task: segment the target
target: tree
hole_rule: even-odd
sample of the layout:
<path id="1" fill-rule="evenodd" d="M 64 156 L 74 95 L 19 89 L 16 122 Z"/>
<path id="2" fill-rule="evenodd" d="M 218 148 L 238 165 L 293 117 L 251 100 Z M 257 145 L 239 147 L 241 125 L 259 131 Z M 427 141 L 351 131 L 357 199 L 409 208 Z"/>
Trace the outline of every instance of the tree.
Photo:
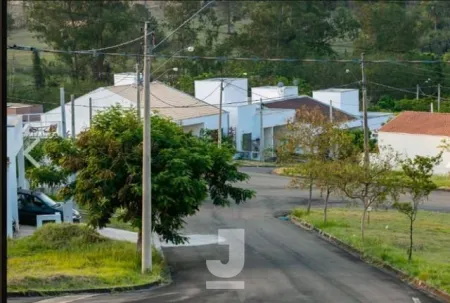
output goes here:
<path id="1" fill-rule="evenodd" d="M 370 162 L 368 166 L 363 165 L 362 161 L 343 161 L 338 171 L 335 171 L 339 189 L 350 199 L 360 200 L 363 205 L 363 212 L 361 218 L 361 236 L 364 243 L 365 228 L 367 211 L 374 204 L 383 204 L 390 195 L 395 196 L 399 189 L 398 184 L 392 173 L 398 162 L 398 155 L 392 152 L 392 150 L 386 149 L 379 153 L 372 154 Z"/>
<path id="2" fill-rule="evenodd" d="M 309 188 L 309 196 L 307 210 L 309 214 L 312 202 L 312 191 L 315 180 L 319 177 L 321 163 L 323 163 L 330 160 L 330 152 L 336 149 L 337 146 L 340 146 L 338 138 L 342 138 L 341 132 L 338 132 L 339 125 L 343 117 L 337 114 L 333 121 L 330 121 L 328 116 L 324 114 L 319 108 L 310 109 L 302 107 L 297 111 L 295 120 L 288 123 L 286 135 L 282 139 L 284 143 L 277 152 L 281 162 L 296 163 L 291 169 L 294 174 L 290 184 L 291 187 Z"/>
<path id="3" fill-rule="evenodd" d="M 7 12 L 7 35 L 8 33 L 8 36 L 12 29 L 13 30 L 15 25 L 15 21 L 11 13 L 9 12 Z"/>
<path id="4" fill-rule="evenodd" d="M 77 174 L 76 181 L 64 187 L 60 193 L 67 197 L 72 196 L 77 203 L 87 209 L 89 214 L 89 225 L 96 227 L 104 227 L 115 213 L 120 210 L 120 219 L 131 224 L 139 229 L 138 249 L 141 243 L 142 193 L 142 122 L 137 116 L 134 110 L 114 107 L 95 116 L 90 129 L 83 132 L 74 140 L 54 137 L 46 145 L 47 155 L 55 166 L 61 166 L 64 170 Z M 183 226 L 185 217 L 194 215 L 199 209 L 203 201 L 209 196 L 214 205 L 223 206 L 229 205 L 231 200 L 238 204 L 247 200 L 254 195 L 253 191 L 236 187 L 232 184 L 247 180 L 249 176 L 238 171 L 237 166 L 232 160 L 233 150 L 226 145 L 219 148 L 217 144 L 184 133 L 178 125 L 162 117 L 152 115 L 152 229 L 165 240 L 180 244 L 187 239 L 178 232 Z"/>
<path id="5" fill-rule="evenodd" d="M 41 60 L 39 54 L 39 52 L 35 50 L 32 54 L 33 58 L 32 57 L 33 67 L 33 74 L 35 87 L 38 89 L 44 87 L 45 83 L 45 79 L 43 71 L 41 64 Z"/>
<path id="6" fill-rule="evenodd" d="M 432 190 L 436 189 L 436 184 L 431 180 L 433 173 L 433 167 L 441 161 L 442 152 L 435 157 L 431 157 L 417 156 L 413 159 L 407 159 L 402 162 L 402 169 L 404 176 L 403 183 L 403 187 L 406 192 L 411 198 L 411 202 L 401 202 L 395 201 L 393 207 L 408 217 L 410 225 L 409 227 L 410 236 L 410 240 L 408 252 L 408 261 L 411 263 L 413 246 L 413 226 L 417 216 L 419 204 L 424 202 L 428 197 Z"/>
<path id="7" fill-rule="evenodd" d="M 152 30 L 158 30 L 157 23 L 148 10 L 142 5 L 124 1 L 79 1 L 68 0 L 62 1 L 41 2 L 37 1 L 29 2 L 27 6 L 28 24 L 29 30 L 36 34 L 37 38 L 46 43 L 52 48 L 69 51 L 78 50 L 91 50 L 116 45 L 143 34 L 141 30 L 145 21 L 149 21 Z M 87 69 L 90 69 L 91 75 L 96 80 L 104 80 L 109 78 L 106 73 L 110 63 L 120 62 L 125 59 L 118 56 L 110 58 L 108 62 L 103 54 L 83 55 L 57 54 L 57 58 L 66 64 L 71 70 L 71 76 L 76 79 L 87 77 Z M 136 43 L 112 50 L 124 52 L 129 51 L 136 52 Z"/>

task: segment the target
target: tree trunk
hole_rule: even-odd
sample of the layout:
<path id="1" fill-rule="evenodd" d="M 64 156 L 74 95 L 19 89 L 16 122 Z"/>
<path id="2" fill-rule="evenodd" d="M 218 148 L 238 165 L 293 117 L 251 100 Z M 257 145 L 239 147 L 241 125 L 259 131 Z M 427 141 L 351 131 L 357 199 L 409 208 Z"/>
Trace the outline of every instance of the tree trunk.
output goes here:
<path id="1" fill-rule="evenodd" d="M 414 220 L 410 219 L 410 245 L 408 253 L 408 262 L 411 262 L 412 258 L 413 241 L 413 221 Z"/>
<path id="2" fill-rule="evenodd" d="M 327 188 L 327 193 L 325 199 L 324 214 L 324 224 L 328 223 L 327 222 L 327 215 L 328 203 L 330 192 Z"/>
<path id="3" fill-rule="evenodd" d="M 142 231 L 140 228 L 138 232 L 138 237 L 136 247 L 136 251 L 139 255 L 141 253 L 142 249 Z"/>
<path id="4" fill-rule="evenodd" d="M 312 191 L 313 187 L 312 180 L 309 181 L 311 181 L 309 185 L 309 197 L 307 209 L 307 213 L 309 214 L 310 212 L 312 201 Z"/>
<path id="5" fill-rule="evenodd" d="M 362 215 L 361 224 L 361 231 L 362 243 L 364 246 L 365 230 L 365 226 L 367 210 L 367 207 L 364 206 L 363 217 Z"/>
<path id="6" fill-rule="evenodd" d="M 227 4 L 227 20 L 228 30 L 228 34 L 231 34 L 232 30 L 231 32 L 231 1 L 228 1 Z"/>
<path id="7" fill-rule="evenodd" d="M 368 212 L 367 215 L 367 224 L 370 224 L 370 212 Z"/>

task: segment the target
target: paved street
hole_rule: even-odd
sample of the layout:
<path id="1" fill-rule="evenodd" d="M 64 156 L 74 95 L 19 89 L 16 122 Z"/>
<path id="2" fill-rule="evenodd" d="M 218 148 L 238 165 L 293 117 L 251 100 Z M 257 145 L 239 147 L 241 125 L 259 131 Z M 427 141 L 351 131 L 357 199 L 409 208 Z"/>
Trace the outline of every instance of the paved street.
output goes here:
<path id="1" fill-rule="evenodd" d="M 228 208 L 217 208 L 207 202 L 197 215 L 188 219 L 184 233 L 188 235 L 217 235 L 220 228 L 241 228 L 245 230 L 245 265 L 241 273 L 230 280 L 245 282 L 245 290 L 207 290 L 205 286 L 206 281 L 221 280 L 211 275 L 206 266 L 206 260 L 221 260 L 228 263 L 228 246 L 212 244 L 207 245 L 174 247 L 164 247 L 163 251 L 172 271 L 172 284 L 152 290 L 103 295 L 56 302 L 112 303 L 139 302 L 268 302 L 372 302 L 425 303 L 438 302 L 412 289 L 389 275 L 374 268 L 319 239 L 315 235 L 273 216 L 306 202 L 307 192 L 285 190 L 289 179 L 269 174 L 267 169 L 248 169 L 252 178 L 245 186 L 259 191 L 256 198 L 242 205 Z M 450 197 L 448 193 L 433 193 L 431 200 L 423 207 L 436 210 L 449 210 L 444 197 Z M 13 302 L 37 302 L 31 300 L 9 300 Z M 343 205 L 338 200 L 333 199 L 334 205 Z"/>

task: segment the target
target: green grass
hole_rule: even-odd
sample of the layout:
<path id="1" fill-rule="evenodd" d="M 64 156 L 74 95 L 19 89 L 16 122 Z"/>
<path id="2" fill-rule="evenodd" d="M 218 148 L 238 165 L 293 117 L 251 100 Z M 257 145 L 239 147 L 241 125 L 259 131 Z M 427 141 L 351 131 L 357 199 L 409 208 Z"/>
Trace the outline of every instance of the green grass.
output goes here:
<path id="1" fill-rule="evenodd" d="M 435 175 L 432 177 L 432 181 L 441 189 L 450 189 L 450 176 L 448 175 Z"/>
<path id="2" fill-rule="evenodd" d="M 18 45 L 31 46 L 39 48 L 49 48 L 46 44 L 38 40 L 34 35 L 26 29 L 20 29 L 16 30 L 13 30 L 7 39 L 7 45 Z M 31 66 L 32 64 L 32 57 L 31 52 L 14 50 L 7 50 L 7 58 L 9 65 L 14 63 L 16 67 Z M 54 54 L 48 53 L 40 53 L 41 58 L 50 61 L 55 59 Z"/>
<path id="3" fill-rule="evenodd" d="M 140 274 L 140 256 L 136 252 L 136 245 L 132 243 L 107 239 L 83 225 L 57 224 L 47 224 L 35 232 L 32 236 L 8 241 L 8 278 L 7 283 L 8 291 L 34 291 L 71 290 L 95 288 L 124 287 L 149 283 L 160 279 L 164 264 L 162 257 L 157 251 L 153 249 L 153 272 L 148 274 Z"/>
<path id="4" fill-rule="evenodd" d="M 129 231 L 134 232 L 138 232 L 138 228 L 133 227 L 130 223 L 126 223 L 121 221 L 116 217 L 111 218 L 109 225 L 108 223 L 106 227 L 120 229 Z"/>
<path id="5" fill-rule="evenodd" d="M 370 212 L 370 222 L 366 227 L 366 238 L 364 251 L 366 255 L 385 262 L 406 272 L 411 276 L 424 281 L 435 287 L 450 293 L 450 213 L 442 213 L 423 211 L 419 211 L 415 225 L 413 258 L 410 264 L 407 259 L 407 249 L 409 245 L 409 223 L 407 217 L 393 210 L 385 211 Z M 323 211 L 313 209 L 309 215 L 302 209 L 293 210 L 292 215 L 312 224 L 352 246 L 358 249 L 362 249 L 360 226 L 361 209 L 350 208 L 346 209 L 330 209 L 328 215 L 329 224 L 323 225 Z"/>
<path id="6" fill-rule="evenodd" d="M 277 163 L 273 162 L 266 162 L 247 160 L 235 160 L 236 164 L 237 162 L 239 166 L 248 167 L 277 167 Z"/>

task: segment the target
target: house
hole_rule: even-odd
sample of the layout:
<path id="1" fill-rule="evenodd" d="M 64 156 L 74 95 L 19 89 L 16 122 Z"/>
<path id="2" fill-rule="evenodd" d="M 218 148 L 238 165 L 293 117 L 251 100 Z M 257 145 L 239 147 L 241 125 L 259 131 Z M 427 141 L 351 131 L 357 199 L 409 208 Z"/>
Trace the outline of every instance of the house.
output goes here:
<path id="1" fill-rule="evenodd" d="M 350 129 L 363 127 L 362 113 L 359 109 L 359 91 L 355 89 L 348 90 L 332 89 L 313 92 L 313 97 L 307 96 L 299 96 L 297 86 L 267 86 L 251 88 L 251 93 L 249 98 L 248 80 L 244 78 L 214 78 L 195 81 L 195 97 L 211 104 L 218 105 L 222 99 L 222 107 L 230 114 L 230 125 L 234 130 L 236 141 L 236 147 L 239 152 L 249 153 L 253 159 L 259 158 L 261 123 L 264 130 L 264 149 L 275 150 L 279 144 L 279 140 L 288 122 L 296 117 L 296 112 L 301 106 L 310 109 L 318 108 L 327 116 L 333 115 L 333 119 L 342 118 L 342 127 Z M 393 115 L 389 113 L 368 113 L 369 127 L 374 132 Z M 222 97 L 220 93 L 222 85 Z"/>
<path id="2" fill-rule="evenodd" d="M 25 181 L 25 166 L 23 152 L 24 152 L 23 147 L 22 121 L 18 116 L 7 116 L 7 156 L 8 160 L 7 173 L 7 237 L 13 237 L 13 222 L 18 229 L 19 225 L 18 206 L 17 191 L 18 187 L 24 187 Z"/>
<path id="3" fill-rule="evenodd" d="M 43 105 L 41 104 L 33 104 L 11 103 L 7 103 L 7 115 L 24 115 L 23 117 L 23 121 L 26 122 L 40 121 L 40 114 L 44 113 L 43 109 Z"/>
<path id="4" fill-rule="evenodd" d="M 380 147 L 391 147 L 394 151 L 399 153 L 405 157 L 413 158 L 418 155 L 423 156 L 435 156 L 442 150 L 438 147 L 443 139 L 450 139 L 450 113 L 442 113 L 420 112 L 407 111 L 401 113 L 381 128 L 378 133 L 378 143 Z M 443 153 L 442 162 L 434 167 L 434 174 L 448 174 L 450 171 L 450 153 Z"/>
<path id="5" fill-rule="evenodd" d="M 157 114 L 168 118 L 183 127 L 186 132 L 192 131 L 196 135 L 200 134 L 201 129 L 217 130 L 219 126 L 219 111 L 218 107 L 199 100 L 192 96 L 158 81 L 154 81 L 150 84 L 151 98 L 151 106 L 152 114 Z M 127 108 L 137 108 L 137 95 L 136 78 L 133 73 L 115 74 L 115 85 L 107 87 L 101 87 L 95 90 L 75 99 L 74 104 L 75 113 L 74 117 L 75 123 L 75 133 L 78 134 L 89 127 L 90 123 L 90 114 L 92 111 L 92 117 L 112 106 L 117 105 Z M 42 115 L 41 119 L 41 123 L 47 126 L 52 124 L 57 125 L 58 133 L 64 128 L 62 124 L 62 108 L 58 107 Z M 66 121 L 65 126 L 66 132 L 71 132 L 72 110 L 72 105 L 69 101 L 65 106 L 65 111 Z M 224 130 L 228 130 L 228 113 L 222 110 L 222 126 Z M 140 92 L 141 117 L 143 117 L 144 95 L 143 89 L 141 84 Z"/>

